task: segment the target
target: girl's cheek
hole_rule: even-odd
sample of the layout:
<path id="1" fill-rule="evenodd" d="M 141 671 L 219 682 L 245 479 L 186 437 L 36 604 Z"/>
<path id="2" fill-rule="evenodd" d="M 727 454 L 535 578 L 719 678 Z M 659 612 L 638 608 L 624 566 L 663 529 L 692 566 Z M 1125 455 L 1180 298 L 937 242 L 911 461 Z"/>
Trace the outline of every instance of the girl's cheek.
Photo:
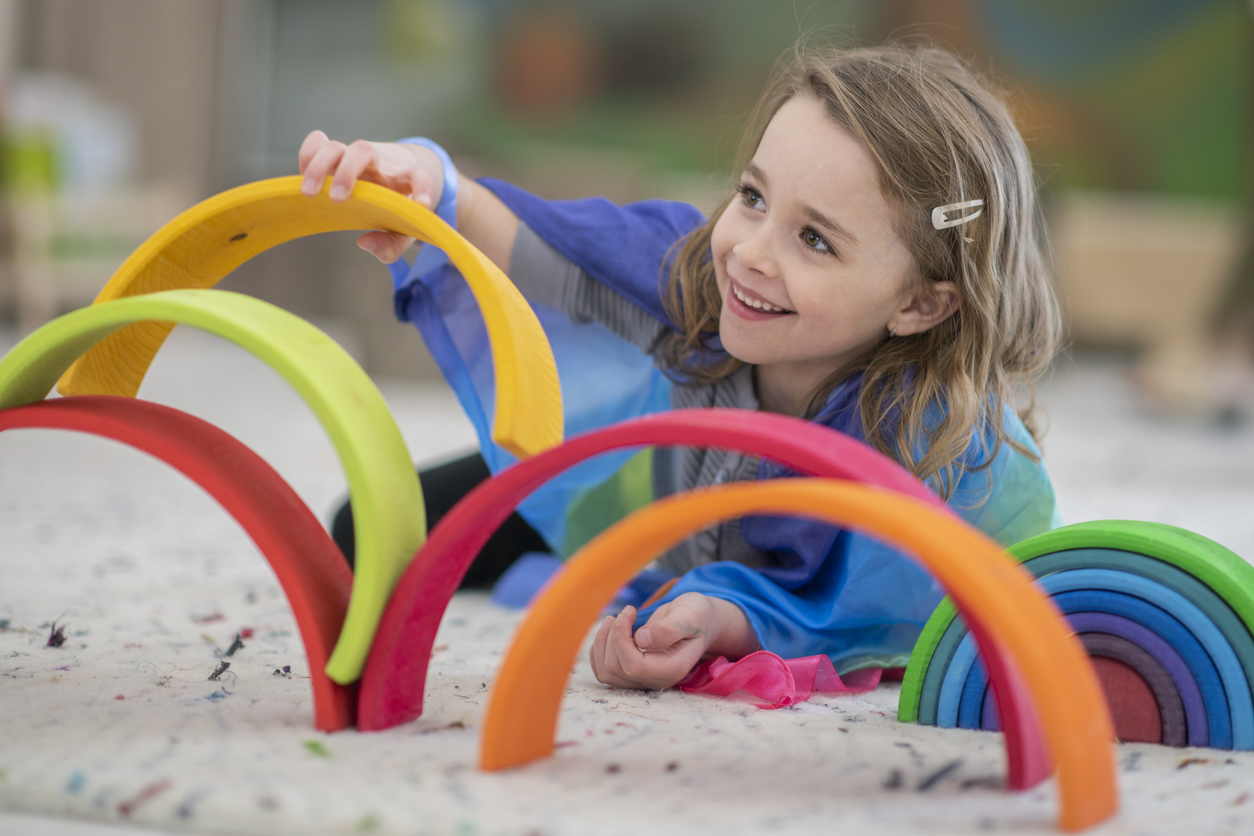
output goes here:
<path id="1" fill-rule="evenodd" d="M 724 261 L 736 244 L 746 236 L 744 227 L 746 226 L 744 219 L 739 217 L 738 206 L 732 205 L 727 208 L 716 223 L 711 235 L 711 245 L 712 253 L 716 260 L 720 262 Z"/>
<path id="2" fill-rule="evenodd" d="M 716 225 L 711 236 L 711 251 L 717 267 L 721 270 L 723 262 L 731 248 L 727 234 L 725 216 Z"/>
<path id="3" fill-rule="evenodd" d="M 712 239 L 711 244 L 711 251 L 714 268 L 716 283 L 720 290 L 720 293 L 724 291 L 728 282 L 726 263 L 731 248 L 726 247 L 719 247 L 716 242 Z"/>

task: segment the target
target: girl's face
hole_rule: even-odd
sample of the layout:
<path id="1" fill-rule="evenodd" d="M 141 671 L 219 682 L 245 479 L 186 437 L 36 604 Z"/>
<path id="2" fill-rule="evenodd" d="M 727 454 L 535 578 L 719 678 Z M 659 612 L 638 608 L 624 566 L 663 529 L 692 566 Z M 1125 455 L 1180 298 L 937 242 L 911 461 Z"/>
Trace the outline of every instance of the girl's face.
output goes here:
<path id="1" fill-rule="evenodd" d="M 863 145 L 829 117 L 816 99 L 801 94 L 785 103 L 772 119 L 753 158 L 742 175 L 740 193 L 716 223 L 711 237 L 716 279 L 723 300 L 719 330 L 723 347 L 739 360 L 756 365 L 760 389 L 766 376 L 796 381 L 789 389 L 818 386 L 825 377 L 860 358 L 886 337 L 900 311 L 909 305 L 908 279 L 913 259 L 894 229 L 892 208 L 880 190 L 877 166 Z"/>

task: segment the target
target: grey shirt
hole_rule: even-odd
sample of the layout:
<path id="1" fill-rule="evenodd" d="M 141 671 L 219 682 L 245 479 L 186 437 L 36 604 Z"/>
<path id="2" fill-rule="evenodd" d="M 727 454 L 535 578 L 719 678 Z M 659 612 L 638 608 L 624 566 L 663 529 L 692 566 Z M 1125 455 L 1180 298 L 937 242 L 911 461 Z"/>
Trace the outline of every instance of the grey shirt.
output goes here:
<path id="1" fill-rule="evenodd" d="M 511 252 L 510 278 L 528 300 L 563 312 L 575 323 L 597 322 L 646 353 L 653 354 L 670 331 L 670 327 L 594 279 L 539 238 L 526 224 L 521 224 Z M 758 458 L 729 450 L 659 447 L 655 449 L 653 467 L 655 496 L 659 497 L 709 485 L 757 479 Z M 751 547 L 741 535 L 738 519 L 698 532 L 658 560 L 663 567 L 680 574 L 696 566 L 720 560 L 732 560 L 755 568 L 776 563 L 769 554 Z M 712 385 L 674 385 L 671 390 L 672 409 L 707 407 L 759 409 L 753 387 L 750 367 L 745 366 L 727 378 Z"/>

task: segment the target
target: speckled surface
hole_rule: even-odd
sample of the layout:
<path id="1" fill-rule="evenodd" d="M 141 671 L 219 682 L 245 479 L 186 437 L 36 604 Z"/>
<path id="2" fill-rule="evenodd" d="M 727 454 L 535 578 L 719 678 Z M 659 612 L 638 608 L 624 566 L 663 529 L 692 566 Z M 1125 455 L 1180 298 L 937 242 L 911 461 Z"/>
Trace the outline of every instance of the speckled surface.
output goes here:
<path id="1" fill-rule="evenodd" d="M 424 719 L 384 733 L 315 733 L 306 669 L 293 620 L 269 569 L 242 532 L 213 501 L 168 467 L 117 444 L 62 432 L 22 431 L 0 434 L 0 620 L 0 822 L 0 833 L 108 834 L 116 827 L 167 832 L 274 834 L 474 834 L 983 833 L 1052 833 L 1057 801 L 1051 784 L 1017 796 L 1001 791 L 1003 760 L 999 735 L 898 724 L 895 683 L 863 696 L 819 697 L 792 709 L 762 712 L 745 703 L 690 695 L 609 690 L 596 683 L 582 659 L 572 675 L 553 759 L 500 775 L 476 771 L 477 738 L 487 690 L 519 616 L 471 593 L 456 596 L 438 637 Z M 1248 558 L 1254 545 L 1254 431 L 1165 424 L 1136 410 L 1117 362 L 1065 363 L 1041 392 L 1053 420 L 1046 451 L 1067 520 L 1130 517 L 1175 523 L 1213 537 Z M 196 413 L 228 430 L 266 457 L 324 519 L 345 488 L 333 451 L 311 414 L 276 375 L 229 344 L 181 328 L 154 367 L 142 395 Z M 1124 810 L 1097 834 L 1241 833 L 1254 829 L 1254 754 L 1128 745 L 1117 747 Z M 472 433 L 443 387 L 384 382 L 382 387 L 417 461 L 433 461 L 473 444 Z M 219 681 L 207 681 L 236 632 L 253 630 Z M 52 619 L 66 626 L 63 647 L 45 648 Z"/>

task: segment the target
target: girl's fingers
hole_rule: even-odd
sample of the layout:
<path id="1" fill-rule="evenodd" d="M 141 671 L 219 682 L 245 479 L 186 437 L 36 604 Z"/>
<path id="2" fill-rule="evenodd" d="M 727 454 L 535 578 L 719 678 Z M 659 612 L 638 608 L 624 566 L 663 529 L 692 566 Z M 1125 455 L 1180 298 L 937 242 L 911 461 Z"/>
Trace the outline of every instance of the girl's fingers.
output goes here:
<path id="1" fill-rule="evenodd" d="M 656 687 L 654 675 L 657 660 L 648 660 L 645 654 L 637 647 L 632 634 L 636 611 L 628 606 L 613 622 L 610 626 L 605 656 L 606 670 L 627 685 L 619 687 L 639 687 L 652 688 Z"/>
<path id="2" fill-rule="evenodd" d="M 402 234 L 379 231 L 363 233 L 357 240 L 358 246 L 370 253 L 385 264 L 390 264 L 400 258 L 416 240 Z"/>
<path id="3" fill-rule="evenodd" d="M 621 683 L 625 682 L 623 667 L 620 659 L 619 646 L 622 640 L 622 632 L 624 628 L 630 633 L 630 624 L 626 624 L 622 612 L 616 617 L 611 618 L 604 627 L 606 639 L 603 651 L 599 654 L 603 667 L 604 672 L 607 676 L 606 682 L 617 687 L 624 687 Z"/>
<path id="4" fill-rule="evenodd" d="M 345 152 L 336 169 L 329 194 L 332 200 L 341 201 L 348 199 L 357 180 L 364 179 L 381 182 L 383 178 L 379 176 L 377 152 L 373 144 L 365 140 L 356 140 L 346 148 Z M 392 185 L 384 181 L 383 185 Z"/>
<path id="5" fill-rule="evenodd" d="M 432 174 L 424 167 L 417 165 L 406 171 L 410 193 L 414 200 L 427 208 L 433 208 L 433 198 L 435 191 L 435 183 Z"/>
<path id="6" fill-rule="evenodd" d="M 700 650 L 690 639 L 675 647 L 665 648 L 665 652 L 642 652 L 631 633 L 636 613 L 630 606 L 617 617 L 608 617 L 603 621 L 590 650 L 590 660 L 598 680 L 613 687 L 630 688 L 659 689 L 670 687 L 684 677 L 700 655 Z"/>
<path id="7" fill-rule="evenodd" d="M 659 651 L 667 649 L 685 640 L 706 638 L 706 630 L 702 627 L 693 624 L 687 619 L 662 618 L 653 620 L 636 632 L 636 643 L 643 650 Z"/>
<path id="8" fill-rule="evenodd" d="M 443 185 L 429 167 L 416 159 L 412 151 L 390 144 L 378 144 L 359 139 L 348 145 L 329 139 L 322 131 L 312 131 L 303 141 L 297 157 L 303 177 L 301 189 L 308 196 L 318 195 L 327 176 L 332 178 L 329 194 L 332 200 L 339 202 L 348 200 L 358 179 L 373 182 L 412 198 L 425 208 L 432 208 Z M 358 242 L 383 260 L 395 260 L 409 244 L 399 237 L 386 246 L 380 241 Z M 434 164 L 439 171 L 438 159 Z"/>
<path id="9" fill-rule="evenodd" d="M 298 163 L 300 173 L 304 173 L 309 163 L 319 149 L 330 141 L 326 134 L 320 130 L 314 130 L 309 133 L 303 141 L 298 152 Z"/>
<path id="10" fill-rule="evenodd" d="M 335 141 L 329 141 L 315 152 L 306 167 L 301 187 L 302 193 L 310 196 L 317 195 L 321 190 L 324 180 L 335 168 L 345 153 L 346 147 L 343 143 Z"/>
<path id="11" fill-rule="evenodd" d="M 687 640 L 696 640 L 704 646 L 708 641 L 711 613 L 708 600 L 703 596 L 687 593 L 654 612 L 648 623 L 636 632 L 636 643 L 643 650 L 662 651 Z"/>
<path id="12" fill-rule="evenodd" d="M 589 652 L 590 660 L 594 673 L 599 681 L 605 682 L 604 673 L 604 656 L 609 627 L 612 617 L 606 615 L 595 637 Z"/>

